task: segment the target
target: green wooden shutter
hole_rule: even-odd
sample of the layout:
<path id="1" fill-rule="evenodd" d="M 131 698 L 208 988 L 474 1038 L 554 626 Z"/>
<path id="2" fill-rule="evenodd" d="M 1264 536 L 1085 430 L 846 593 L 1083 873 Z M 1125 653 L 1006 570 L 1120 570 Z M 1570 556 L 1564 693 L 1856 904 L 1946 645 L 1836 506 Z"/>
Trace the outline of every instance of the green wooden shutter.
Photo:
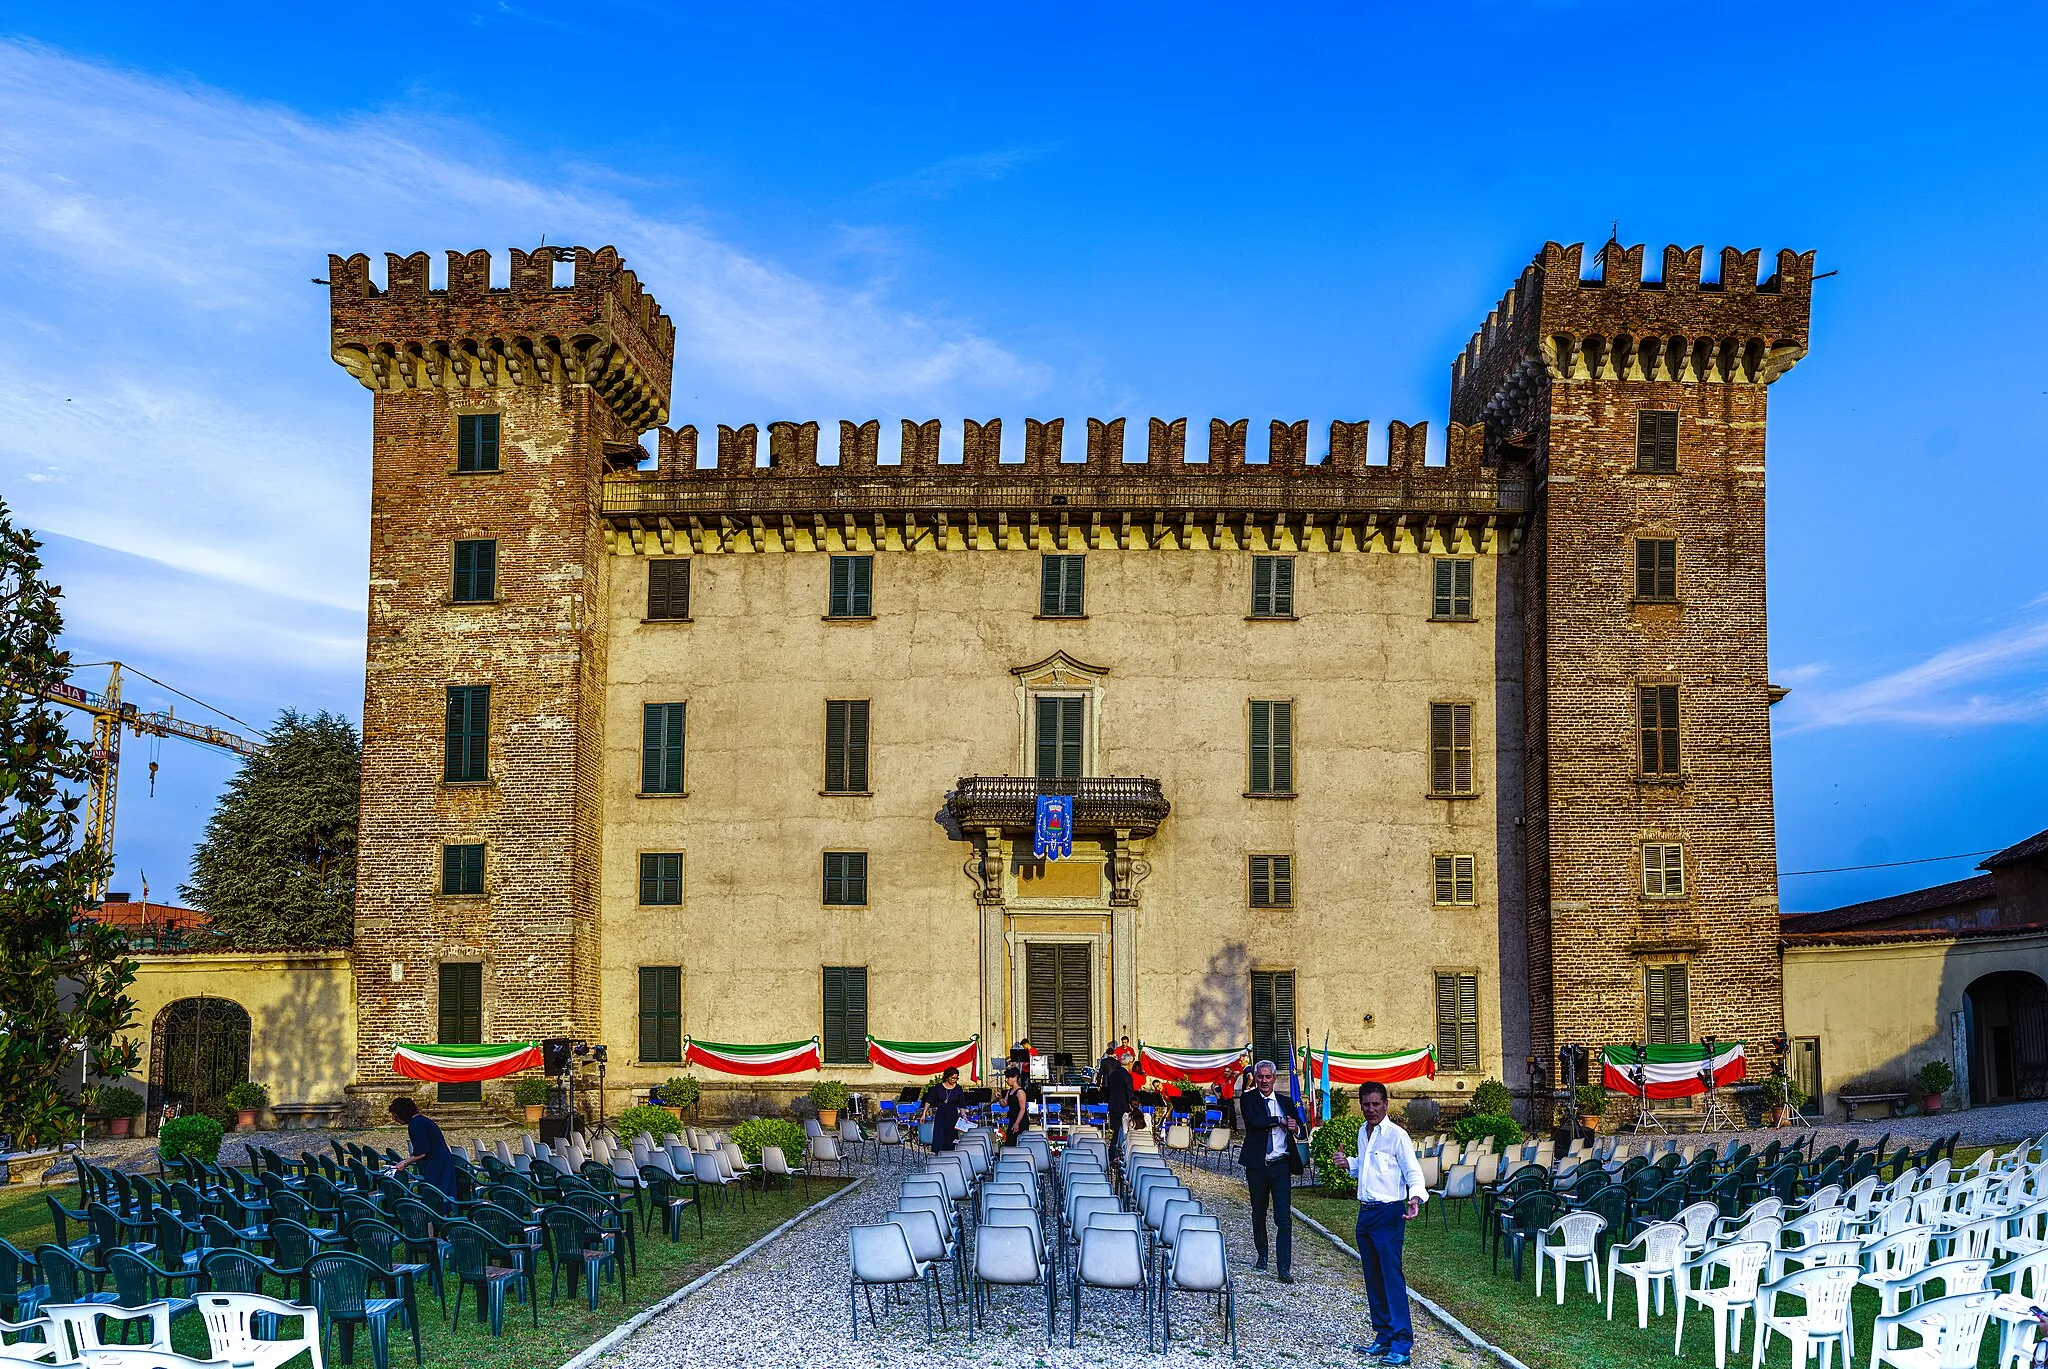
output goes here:
<path id="1" fill-rule="evenodd" d="M 1273 558 L 1255 557 L 1253 561 L 1253 585 L 1251 614 L 1256 617 L 1273 616 Z"/>
<path id="2" fill-rule="evenodd" d="M 1273 558 L 1272 606 L 1270 612 L 1275 616 L 1286 617 L 1294 615 L 1294 559 L 1290 557 Z"/>
<path id="3" fill-rule="evenodd" d="M 1291 856 L 1285 855 L 1270 856 L 1271 904 L 1275 907 L 1284 908 L 1292 906 Z"/>
<path id="4" fill-rule="evenodd" d="M 482 1043 L 481 998 L 482 965 L 475 963 L 444 963 L 439 966 L 438 1040 L 448 1044 L 478 1044 Z M 481 1102 L 481 1083 L 440 1084 L 438 1096 L 443 1103 Z"/>
<path id="5" fill-rule="evenodd" d="M 1272 705 L 1265 701 L 1251 701 L 1250 706 L 1250 764 L 1249 787 L 1252 794 L 1265 794 L 1273 792 L 1273 778 L 1271 760 L 1272 721 L 1271 716 Z"/>
<path id="6" fill-rule="evenodd" d="M 688 620 L 689 614 L 690 561 L 685 559 L 659 559 L 649 562 L 648 601 L 646 615 L 649 620 Z"/>
<path id="7" fill-rule="evenodd" d="M 1678 774 L 1682 770 L 1679 743 L 1679 691 L 1676 685 L 1659 686 L 1660 730 L 1662 737 L 1663 774 Z"/>
<path id="8" fill-rule="evenodd" d="M 1058 1035 L 1059 1011 L 1058 999 L 1059 973 L 1058 947 L 1051 944 L 1028 942 L 1026 946 L 1026 1030 L 1033 1044 L 1043 1051 L 1050 1051 Z"/>
<path id="9" fill-rule="evenodd" d="M 1270 858 L 1263 856 L 1251 856 L 1250 861 L 1249 879 L 1250 889 L 1249 900 L 1252 907 L 1271 907 L 1272 892 L 1271 885 Z"/>
<path id="10" fill-rule="evenodd" d="M 1475 791 L 1473 764 L 1472 733 L 1472 707 L 1468 704 L 1452 705 L 1453 780 L 1455 793 L 1469 794 Z"/>
<path id="11" fill-rule="evenodd" d="M 1274 794 L 1288 794 L 1294 792 L 1294 780 L 1292 768 L 1292 702 L 1276 701 L 1271 704 L 1271 777 Z"/>
<path id="12" fill-rule="evenodd" d="M 1471 856 L 1456 856 L 1454 860 L 1454 901 L 1459 904 L 1471 904 L 1475 902 L 1475 858 Z"/>
<path id="13" fill-rule="evenodd" d="M 1084 615 L 1084 556 L 1049 554 L 1042 557 L 1041 596 L 1041 617 L 1076 617 Z"/>
<path id="14" fill-rule="evenodd" d="M 1037 698 L 1036 774 L 1039 778 L 1058 779 L 1078 779 L 1083 773 L 1083 728 L 1086 700 L 1073 696 L 1042 695 Z"/>
<path id="15" fill-rule="evenodd" d="M 1467 1073 L 1475 1073 L 1480 1069 L 1478 1035 L 1477 976 L 1462 974 L 1457 976 L 1457 1005 L 1459 1024 L 1459 1041 L 1461 1068 Z"/>
<path id="16" fill-rule="evenodd" d="M 1059 763 L 1059 699 L 1052 696 L 1041 696 L 1037 699 L 1036 766 L 1035 774 L 1040 778 L 1057 778 Z"/>
<path id="17" fill-rule="evenodd" d="M 681 988 L 679 967 L 642 967 L 640 971 L 640 1026 L 639 1059 L 644 1062 L 677 1062 L 683 1058 L 681 1034 Z"/>
<path id="18" fill-rule="evenodd" d="M 847 701 L 827 701 L 824 787 L 828 793 L 846 792 L 849 788 L 846 772 L 847 728 Z"/>
<path id="19" fill-rule="evenodd" d="M 446 689 L 447 710 L 444 743 L 444 780 L 451 782 L 473 782 L 487 779 L 489 686 L 451 686 Z"/>
<path id="20" fill-rule="evenodd" d="M 1438 559 L 1433 562 L 1434 575 L 1433 616 L 1440 618 L 1454 617 L 1454 582 L 1451 560 Z"/>
<path id="21" fill-rule="evenodd" d="M 1431 704 L 1430 709 L 1430 740 L 1431 756 L 1430 789 L 1433 794 L 1451 793 L 1454 775 L 1453 758 L 1453 727 L 1452 704 Z"/>
<path id="22" fill-rule="evenodd" d="M 1254 1059 L 1271 1060 L 1284 1076 L 1292 1054 L 1295 1035 L 1295 984 L 1293 971 L 1253 971 L 1251 990 L 1252 1036 Z"/>
<path id="23" fill-rule="evenodd" d="M 853 616 L 864 617 L 872 615 L 872 578 L 873 558 L 868 556 L 854 558 L 851 574 L 850 595 L 850 611 Z"/>
<path id="24" fill-rule="evenodd" d="M 1077 617 L 1084 615 L 1084 591 L 1085 559 L 1080 556 L 1069 556 L 1062 558 L 1065 563 L 1062 610 L 1065 615 Z"/>
<path id="25" fill-rule="evenodd" d="M 1686 967 L 1682 965 L 1650 966 L 1645 970 L 1645 985 L 1647 1038 L 1651 1044 L 1686 1044 L 1690 1042 L 1689 1011 Z"/>
<path id="26" fill-rule="evenodd" d="M 866 700 L 847 701 L 846 751 L 845 774 L 848 791 L 858 793 L 870 790 L 868 762 L 869 750 L 869 723 L 870 703 Z"/>
<path id="27" fill-rule="evenodd" d="M 867 967 L 824 966 L 822 970 L 822 1051 L 825 1064 L 866 1064 L 867 1006 Z"/>
<path id="28" fill-rule="evenodd" d="M 1672 474 L 1676 470 L 1678 415 L 1677 411 L 1643 410 L 1638 414 L 1637 471 Z"/>
<path id="29" fill-rule="evenodd" d="M 1473 617 L 1473 602 L 1472 581 L 1473 563 L 1468 560 L 1453 561 L 1453 617 L 1468 618 Z"/>
<path id="30" fill-rule="evenodd" d="M 1078 697 L 1063 697 L 1058 700 L 1060 707 L 1060 779 L 1079 779 L 1083 772 L 1083 742 L 1082 729 L 1084 700 Z"/>
<path id="31" fill-rule="evenodd" d="M 642 793 L 684 793 L 684 752 L 686 705 L 682 703 L 644 704 L 643 711 L 643 764 Z"/>

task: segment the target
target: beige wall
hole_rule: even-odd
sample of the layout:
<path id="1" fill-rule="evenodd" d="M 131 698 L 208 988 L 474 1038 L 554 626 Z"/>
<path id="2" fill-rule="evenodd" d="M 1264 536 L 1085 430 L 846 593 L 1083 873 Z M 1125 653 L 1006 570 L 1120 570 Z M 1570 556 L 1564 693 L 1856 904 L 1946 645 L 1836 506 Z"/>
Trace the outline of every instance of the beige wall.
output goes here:
<path id="1" fill-rule="evenodd" d="M 876 554 L 873 622 L 825 622 L 828 557 L 808 551 L 697 555 L 688 624 L 645 624 L 646 558 L 613 560 L 604 803 L 603 1016 L 616 1085 L 649 1083 L 672 1067 L 636 1068 L 638 965 L 685 966 L 684 1030 L 711 1040 L 753 1042 L 807 1037 L 820 1030 L 820 965 L 870 966 L 870 1030 L 880 1037 L 952 1040 L 977 1029 L 981 923 L 964 865 L 972 851 L 937 821 L 947 790 L 964 774 L 1030 774 L 1016 671 L 1058 653 L 1103 670 L 1093 774 L 1158 777 L 1173 808 L 1145 853 L 1152 866 L 1135 920 L 1136 1018 L 1113 1028 L 1166 1044 L 1226 1044 L 1248 1035 L 1248 970 L 1291 967 L 1298 972 L 1297 1022 L 1342 1050 L 1408 1049 L 1434 1040 L 1434 967 L 1479 971 L 1483 1073 L 1500 1073 L 1502 983 L 1495 882 L 1495 558 L 1475 555 L 1475 623 L 1431 623 L 1430 557 L 1413 553 L 1305 550 L 1296 557 L 1297 622 L 1248 622 L 1252 555 L 1236 550 L 1089 550 L 1085 621 L 1038 621 L 1039 554 L 1021 549 Z M 1427 799 L 1427 705 L 1444 699 L 1474 703 L 1479 799 L 1454 803 Z M 1248 699 L 1295 700 L 1297 800 L 1246 799 Z M 824 700 L 872 699 L 872 798 L 821 797 Z M 639 797 L 643 703 L 687 702 L 686 797 Z M 870 851 L 870 906 L 862 911 L 820 907 L 820 857 L 828 848 Z M 1295 854 L 1296 908 L 1249 910 L 1245 856 L 1255 851 Z M 637 906 L 637 854 L 683 851 L 686 901 L 680 909 Z M 1440 850 L 1478 856 L 1478 905 L 1450 910 L 1431 906 L 1429 860 Z M 1058 905 L 1062 932 L 1109 927 L 1106 899 Z"/>
<path id="2" fill-rule="evenodd" d="M 137 956 L 137 977 L 130 991 L 137 1005 L 132 1033 L 142 1049 L 145 1075 L 134 1083 L 146 1085 L 152 1038 L 160 1011 L 178 999 L 200 996 L 233 1000 L 251 1017 L 250 1078 L 268 1087 L 271 1103 L 342 1102 L 355 1073 L 356 1005 L 350 955 L 344 951 L 187 953 Z"/>
<path id="3" fill-rule="evenodd" d="M 1963 1012 L 1968 987 L 1986 974 L 2019 969 L 2048 979 L 2048 934 L 2006 938 L 1923 939 L 1866 945 L 1790 945 L 1783 952 L 1785 1022 L 1788 1036 L 1821 1038 L 1822 1089 L 1830 1116 L 1839 1112 L 1834 1097 L 1842 1090 L 1899 1091 L 1922 1064 L 1935 1059 L 1958 1067 L 1951 1043 L 1951 1014 Z"/>

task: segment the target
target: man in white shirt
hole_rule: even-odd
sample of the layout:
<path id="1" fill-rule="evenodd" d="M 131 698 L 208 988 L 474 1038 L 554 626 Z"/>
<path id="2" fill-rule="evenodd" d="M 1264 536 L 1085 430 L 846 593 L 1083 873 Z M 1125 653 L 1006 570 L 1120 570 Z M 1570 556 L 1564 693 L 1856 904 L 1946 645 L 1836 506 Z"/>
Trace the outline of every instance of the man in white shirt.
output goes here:
<path id="1" fill-rule="evenodd" d="M 1412 1333 L 1402 1261 L 1405 1224 L 1419 1215 L 1427 1194 L 1410 1139 L 1401 1127 L 1387 1119 L 1388 1095 L 1384 1084 L 1369 1080 L 1359 1087 L 1362 1121 L 1353 1158 L 1340 1146 L 1332 1157 L 1357 1179 L 1358 1214 L 1356 1237 L 1375 1335 L 1363 1353 L 1386 1365 L 1399 1366 L 1410 1364 Z"/>

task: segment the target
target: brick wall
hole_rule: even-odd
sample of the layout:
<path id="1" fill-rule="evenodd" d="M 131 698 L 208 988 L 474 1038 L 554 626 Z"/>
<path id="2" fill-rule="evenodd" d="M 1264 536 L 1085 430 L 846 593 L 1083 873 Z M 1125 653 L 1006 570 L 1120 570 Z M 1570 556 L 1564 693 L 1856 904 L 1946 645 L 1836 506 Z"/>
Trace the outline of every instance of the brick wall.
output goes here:
<path id="1" fill-rule="evenodd" d="M 482 961 L 485 1040 L 597 1034 L 597 900 L 607 558 L 598 514 L 607 447 L 618 450 L 665 416 L 673 331 L 612 252 L 574 251 L 574 284 L 553 284 L 553 253 L 515 254 L 510 288 L 490 290 L 487 258 L 450 254 L 450 289 L 429 290 L 425 257 L 392 258 L 385 290 L 370 284 L 365 257 L 331 261 L 335 358 L 374 392 L 370 590 L 355 953 L 359 1015 L 358 1086 L 389 1084 L 392 1046 L 437 1038 L 437 969 L 444 960 Z M 442 782 L 446 687 L 490 685 L 489 782 L 453 786 Z M 497 539 L 497 599 L 485 605 L 450 603 L 454 540 Z M 456 473 L 458 415 L 498 413 L 502 437 L 498 472 Z M 440 895 L 442 844 L 486 845 L 485 897 Z"/>

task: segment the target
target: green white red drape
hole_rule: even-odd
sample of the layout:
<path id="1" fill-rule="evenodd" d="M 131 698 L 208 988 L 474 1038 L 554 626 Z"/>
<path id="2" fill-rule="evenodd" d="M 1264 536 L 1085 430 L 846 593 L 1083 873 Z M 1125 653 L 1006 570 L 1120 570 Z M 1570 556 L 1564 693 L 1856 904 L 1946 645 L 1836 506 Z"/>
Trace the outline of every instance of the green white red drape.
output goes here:
<path id="1" fill-rule="evenodd" d="M 1372 1080 L 1384 1083 L 1393 1083 L 1420 1078 L 1434 1078 L 1438 1069 L 1432 1046 L 1416 1050 L 1369 1054 L 1303 1048 L 1305 1076 L 1312 1082 L 1320 1081 L 1324 1061 L 1327 1056 L 1330 1083 L 1354 1086 Z"/>
<path id="2" fill-rule="evenodd" d="M 1607 1047 L 1603 1052 L 1603 1087 L 1634 1097 L 1639 1095 L 1635 1072 L 1640 1064 L 1644 1075 L 1643 1094 L 1652 1099 L 1671 1099 L 1703 1094 L 1706 1090 L 1701 1076 L 1709 1064 L 1705 1046 L 1697 1044 L 1651 1045 L 1642 1051 L 1631 1047 Z M 1717 1088 L 1746 1078 L 1746 1056 L 1742 1042 L 1719 1043 L 1712 1059 L 1712 1073 Z"/>
<path id="3" fill-rule="evenodd" d="M 1171 1082 L 1185 1078 L 1197 1083 L 1213 1083 L 1222 1079 L 1249 1049 L 1249 1045 L 1217 1051 L 1197 1051 L 1158 1046 L 1140 1040 L 1139 1046 L 1140 1073 L 1151 1079 Z"/>
<path id="4" fill-rule="evenodd" d="M 867 1036 L 869 1062 L 879 1067 L 907 1075 L 928 1076 L 942 1074 L 948 1067 L 968 1070 L 973 1081 L 979 1082 L 979 1062 L 978 1035 L 959 1041 L 935 1042 L 886 1041 Z"/>
<path id="5" fill-rule="evenodd" d="M 819 1070 L 822 1064 L 818 1037 L 807 1040 L 759 1045 L 745 1045 L 708 1042 L 692 1038 L 685 1039 L 685 1057 L 688 1063 L 722 1073 L 755 1077 L 795 1074 Z"/>
<path id="6" fill-rule="evenodd" d="M 392 1063 L 393 1071 L 402 1077 L 442 1083 L 479 1082 L 542 1067 L 540 1046 L 532 1041 L 492 1045 L 472 1044 L 439 1044 L 401 1045 L 396 1048 Z"/>

